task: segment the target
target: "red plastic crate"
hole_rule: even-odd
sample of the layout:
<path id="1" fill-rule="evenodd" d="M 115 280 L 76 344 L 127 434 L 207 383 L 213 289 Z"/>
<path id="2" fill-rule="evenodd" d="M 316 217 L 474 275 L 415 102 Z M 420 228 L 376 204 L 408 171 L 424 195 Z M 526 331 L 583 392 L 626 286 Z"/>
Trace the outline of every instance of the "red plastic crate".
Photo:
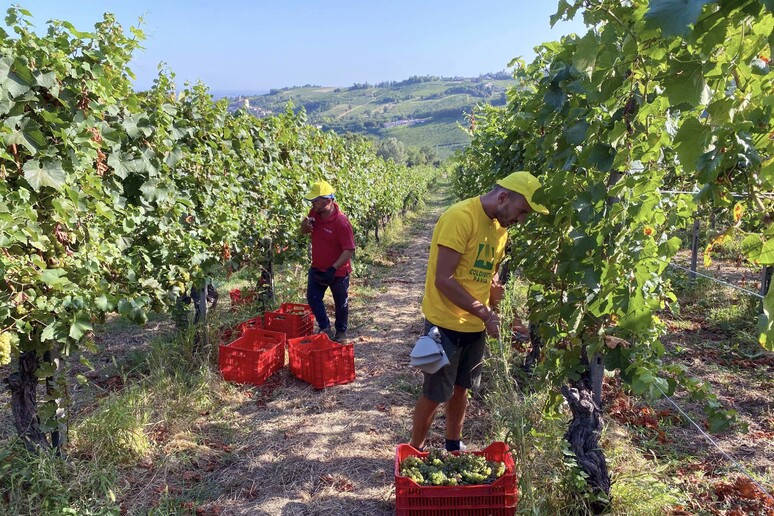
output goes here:
<path id="1" fill-rule="evenodd" d="M 314 320 L 311 308 L 307 305 L 303 304 L 283 303 L 277 311 L 268 311 L 264 313 L 265 324 L 264 326 L 267 330 L 285 333 L 289 339 L 305 336 L 311 334 L 314 326 Z"/>
<path id="2" fill-rule="evenodd" d="M 396 450 L 395 469 L 396 501 L 396 516 L 485 516 L 489 515 L 504 516 L 511 516 L 515 514 L 518 498 L 517 482 L 514 471 L 514 461 L 505 442 L 494 442 L 483 450 L 471 453 L 482 455 L 488 460 L 505 462 L 506 472 L 492 484 L 456 486 L 421 486 L 409 478 L 400 475 L 400 463 L 409 456 L 426 457 L 428 453 L 419 451 L 407 444 L 399 444 Z"/>
<path id="3" fill-rule="evenodd" d="M 229 293 L 232 305 L 248 304 L 254 302 L 256 297 L 256 292 L 254 291 L 247 290 L 243 292 L 239 289 L 232 289 Z"/>
<path id="4" fill-rule="evenodd" d="M 247 329 L 263 329 L 263 320 L 261 316 L 260 316 L 241 322 L 238 326 L 238 331 L 243 332 Z"/>
<path id="5" fill-rule="evenodd" d="M 242 336 L 228 344 L 219 346 L 219 369 L 224 379 L 228 381 L 260 385 L 272 374 L 284 366 L 286 336 L 281 333 L 249 328 L 244 330 Z"/>
<path id="6" fill-rule="evenodd" d="M 354 349 L 352 344 L 342 344 L 332 341 L 324 334 L 316 334 L 314 335 L 288 340 L 289 369 L 294 376 L 311 384 L 317 389 L 348 383 L 353 381 L 355 377 L 354 358 Z"/>
<path id="7" fill-rule="evenodd" d="M 237 324 L 234 328 L 224 328 L 221 333 L 220 338 L 220 343 L 226 344 L 242 335 L 245 329 L 263 329 L 263 324 L 262 317 L 259 316 Z"/>

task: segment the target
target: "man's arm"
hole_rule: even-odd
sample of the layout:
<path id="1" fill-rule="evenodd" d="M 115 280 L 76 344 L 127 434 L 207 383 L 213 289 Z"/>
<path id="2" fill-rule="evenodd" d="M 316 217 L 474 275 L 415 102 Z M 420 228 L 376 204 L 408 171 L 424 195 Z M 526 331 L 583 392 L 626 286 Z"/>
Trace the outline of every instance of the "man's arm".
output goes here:
<path id="1" fill-rule="evenodd" d="M 334 263 L 332 267 L 338 269 L 344 265 L 354 254 L 354 250 L 350 249 L 344 249 L 340 255 Z"/>
<path id="2" fill-rule="evenodd" d="M 477 300 L 461 286 L 454 277 L 454 273 L 461 258 L 461 254 L 448 247 L 438 245 L 438 251 L 436 267 L 435 285 L 438 290 L 454 304 L 460 308 L 480 318 L 485 324 L 487 333 L 491 336 L 496 337 L 498 333 L 499 318 L 495 312 Z"/>

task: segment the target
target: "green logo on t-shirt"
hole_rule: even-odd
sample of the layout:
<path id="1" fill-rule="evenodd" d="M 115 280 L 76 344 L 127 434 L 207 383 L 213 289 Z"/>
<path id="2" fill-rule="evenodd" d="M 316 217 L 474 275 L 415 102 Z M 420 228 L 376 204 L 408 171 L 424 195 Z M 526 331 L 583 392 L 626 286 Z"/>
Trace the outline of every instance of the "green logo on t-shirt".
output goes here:
<path id="1" fill-rule="evenodd" d="M 494 248 L 486 243 L 481 243 L 479 246 L 478 253 L 474 264 L 474 268 L 485 270 L 492 271 L 494 266 L 494 260 L 495 252 Z"/>

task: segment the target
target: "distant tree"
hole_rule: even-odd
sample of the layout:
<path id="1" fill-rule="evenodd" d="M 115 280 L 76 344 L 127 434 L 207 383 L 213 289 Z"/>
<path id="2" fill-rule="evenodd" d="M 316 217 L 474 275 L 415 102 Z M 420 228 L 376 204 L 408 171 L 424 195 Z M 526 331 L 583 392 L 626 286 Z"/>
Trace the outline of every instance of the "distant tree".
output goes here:
<path id="1" fill-rule="evenodd" d="M 423 146 L 418 149 L 414 147 L 408 147 L 406 151 L 407 156 L 406 165 L 410 167 L 428 165 L 434 165 L 439 163 L 439 159 L 435 151 L 430 146 Z"/>
<path id="2" fill-rule="evenodd" d="M 377 149 L 377 154 L 384 159 L 388 159 L 391 160 L 397 164 L 402 165 L 406 164 L 407 160 L 407 151 L 405 145 L 395 137 L 389 137 L 379 142 Z"/>
<path id="3" fill-rule="evenodd" d="M 408 147 L 406 150 L 407 157 L 406 162 L 406 166 L 411 167 L 421 165 L 422 158 L 419 152 L 419 150 L 414 147 Z"/>
<path id="4" fill-rule="evenodd" d="M 437 165 L 439 162 L 439 158 L 437 154 L 434 149 L 428 146 L 422 146 L 419 151 L 423 165 Z"/>

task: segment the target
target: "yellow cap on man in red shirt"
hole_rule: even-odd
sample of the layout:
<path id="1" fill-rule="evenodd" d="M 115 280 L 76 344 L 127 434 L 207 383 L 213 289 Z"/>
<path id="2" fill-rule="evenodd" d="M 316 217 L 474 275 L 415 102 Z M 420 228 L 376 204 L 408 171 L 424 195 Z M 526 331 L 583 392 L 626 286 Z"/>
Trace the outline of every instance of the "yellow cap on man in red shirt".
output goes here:
<path id="1" fill-rule="evenodd" d="M 321 180 L 314 183 L 309 193 L 304 196 L 305 199 L 311 201 L 320 197 L 324 197 L 328 198 L 333 197 L 335 190 L 326 180 Z"/>

